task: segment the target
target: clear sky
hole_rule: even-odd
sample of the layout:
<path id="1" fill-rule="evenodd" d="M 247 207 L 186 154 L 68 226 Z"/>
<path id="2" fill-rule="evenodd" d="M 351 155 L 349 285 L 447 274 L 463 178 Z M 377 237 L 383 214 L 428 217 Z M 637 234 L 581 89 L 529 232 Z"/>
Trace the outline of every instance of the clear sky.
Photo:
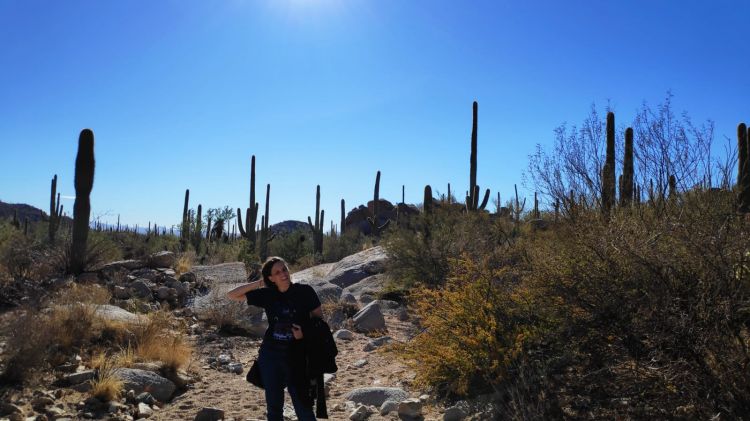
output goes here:
<path id="1" fill-rule="evenodd" d="M 671 89 L 676 111 L 687 111 L 696 123 L 711 118 L 716 124 L 716 144 L 735 138 L 737 123 L 750 120 L 750 1 L 574 1 L 521 1 L 291 0 L 239 1 L 172 0 L 84 1 L 0 0 L 0 201 L 26 203 L 48 210 L 50 178 L 57 173 L 66 209 L 72 210 L 74 164 L 78 132 L 87 126 L 95 132 L 96 175 L 92 195 L 92 215 L 113 222 L 120 213 L 122 223 L 171 225 L 180 222 L 185 188 L 191 190 L 191 207 L 248 207 L 250 156 L 256 155 L 257 198 L 262 208 L 266 183 L 271 183 L 271 223 L 314 216 L 315 187 L 320 183 L 326 220 L 340 221 L 340 199 L 345 198 L 347 210 L 371 200 L 376 172 L 382 171 L 380 196 L 398 203 L 405 184 L 407 203 L 421 203 L 425 184 L 444 194 L 448 183 L 461 194 L 468 188 L 472 100 L 479 101 L 478 183 L 509 199 L 537 143 L 552 145 L 554 128 L 564 122 L 580 124 L 594 102 L 603 109 L 608 100 L 616 113 L 618 127 L 628 125 L 643 100 L 656 106 Z"/>

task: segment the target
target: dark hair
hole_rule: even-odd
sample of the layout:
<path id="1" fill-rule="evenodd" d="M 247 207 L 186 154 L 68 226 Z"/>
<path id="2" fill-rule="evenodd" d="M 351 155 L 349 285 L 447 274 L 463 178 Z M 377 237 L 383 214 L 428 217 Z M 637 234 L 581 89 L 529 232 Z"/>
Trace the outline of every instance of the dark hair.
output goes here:
<path id="1" fill-rule="evenodd" d="M 270 280 L 270 276 L 274 265 L 279 262 L 282 262 L 288 271 L 288 265 L 286 261 L 282 258 L 277 256 L 271 256 L 266 259 L 262 266 L 261 272 L 263 281 L 265 286 L 269 288 L 273 288 L 277 289 L 276 285 Z"/>

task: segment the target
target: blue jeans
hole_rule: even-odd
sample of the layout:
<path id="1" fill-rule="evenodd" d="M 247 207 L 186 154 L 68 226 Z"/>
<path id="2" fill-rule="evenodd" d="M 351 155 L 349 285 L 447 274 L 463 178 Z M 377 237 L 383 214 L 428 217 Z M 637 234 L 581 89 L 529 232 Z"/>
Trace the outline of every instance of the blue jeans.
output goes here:
<path id="1" fill-rule="evenodd" d="M 259 353 L 259 364 L 262 381 L 264 386 L 267 409 L 267 417 L 268 421 L 283 421 L 284 386 L 289 392 L 297 417 L 301 421 L 312 421 L 316 420 L 314 413 L 311 407 L 307 407 L 302 403 L 296 388 L 291 380 L 291 372 L 289 362 L 289 350 L 276 349 L 270 346 L 261 346 Z"/>

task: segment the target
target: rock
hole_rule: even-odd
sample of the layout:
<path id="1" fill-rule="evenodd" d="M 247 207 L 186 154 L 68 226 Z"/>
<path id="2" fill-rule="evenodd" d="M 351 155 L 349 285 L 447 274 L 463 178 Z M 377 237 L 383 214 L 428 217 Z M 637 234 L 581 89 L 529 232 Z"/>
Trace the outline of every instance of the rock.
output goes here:
<path id="1" fill-rule="evenodd" d="M 407 392 L 400 388 L 384 387 L 366 387 L 352 390 L 345 395 L 345 399 L 358 403 L 375 406 L 379 408 L 386 400 L 391 400 L 399 402 L 405 400 L 408 396 Z"/>
<path id="2" fill-rule="evenodd" d="M 366 306 L 354 315 L 352 319 L 356 330 L 366 333 L 386 329 L 385 320 L 378 303 L 375 301 Z"/>
<path id="3" fill-rule="evenodd" d="M 8 419 L 10 421 L 25 421 L 25 417 L 20 413 L 11 413 L 13 414 L 9 414 Z"/>
<path id="4" fill-rule="evenodd" d="M 79 372 L 68 374 L 61 378 L 61 383 L 65 385 L 77 385 L 90 380 L 94 379 L 96 373 L 95 370 L 85 370 Z"/>
<path id="5" fill-rule="evenodd" d="M 453 406 L 446 409 L 443 415 L 442 421 L 461 421 L 465 419 L 467 415 L 464 410 L 457 406 Z"/>
<path id="6" fill-rule="evenodd" d="M 190 284 L 193 284 L 197 282 L 197 277 L 195 273 L 191 272 L 187 272 L 180 275 L 179 280 L 180 283 L 186 282 Z"/>
<path id="7" fill-rule="evenodd" d="M 382 273 L 385 269 L 385 264 L 387 257 L 385 250 L 382 246 L 377 246 L 346 257 L 334 265 L 327 276 L 327 281 L 335 285 L 345 288 L 357 283 L 366 278 L 375 274 Z"/>
<path id="8" fill-rule="evenodd" d="M 390 413 L 398 410 L 399 404 L 398 402 L 391 400 L 386 400 L 380 407 L 380 413 L 383 417 L 384 416 Z"/>
<path id="9" fill-rule="evenodd" d="M 193 421 L 216 421 L 223 420 L 225 416 L 224 410 L 218 408 L 204 407 L 196 415 Z"/>
<path id="10" fill-rule="evenodd" d="M 317 294 L 321 303 L 324 303 L 328 301 L 332 301 L 337 302 L 340 297 L 342 292 L 342 288 L 329 282 L 324 281 L 320 282 L 317 282 L 309 284 L 311 285 Z"/>
<path id="11" fill-rule="evenodd" d="M 149 256 L 148 261 L 148 266 L 152 268 L 170 268 L 174 266 L 175 260 L 175 254 L 170 251 L 162 251 L 153 254 Z"/>
<path id="12" fill-rule="evenodd" d="M 126 300 L 131 298 L 131 294 L 129 290 L 126 288 L 121 286 L 115 285 L 112 291 L 112 294 L 114 298 L 119 299 Z"/>
<path id="13" fill-rule="evenodd" d="M 114 272 L 120 269 L 124 269 L 130 271 L 142 268 L 144 267 L 144 263 L 139 260 L 122 260 L 108 263 L 101 267 L 99 271 L 108 272 Z"/>
<path id="14" fill-rule="evenodd" d="M 392 342 L 392 338 L 389 336 L 383 336 L 378 338 L 371 340 L 364 346 L 363 351 L 370 352 L 382 346 Z"/>
<path id="15" fill-rule="evenodd" d="M 358 360 L 353 363 L 352 364 L 353 367 L 360 368 L 361 368 L 369 363 L 368 362 L 366 359 L 362 359 Z"/>
<path id="16" fill-rule="evenodd" d="M 47 396 L 39 396 L 32 399 L 31 402 L 32 408 L 40 412 L 42 412 L 45 408 L 54 404 L 55 400 Z"/>
<path id="17" fill-rule="evenodd" d="M 145 317 L 127 311 L 119 307 L 110 305 L 96 305 L 96 314 L 100 317 L 110 321 L 126 323 L 137 323 L 143 321 Z"/>
<path id="18" fill-rule="evenodd" d="M 153 409 L 147 404 L 140 402 L 142 403 L 138 403 L 137 408 L 137 413 L 136 415 L 140 418 L 147 418 L 153 415 Z"/>
<path id="19" fill-rule="evenodd" d="M 152 292 L 149 286 L 146 281 L 142 279 L 138 279 L 130 284 L 132 290 L 134 295 L 139 298 L 146 299 L 152 299 Z"/>
<path id="20" fill-rule="evenodd" d="M 230 373 L 241 374 L 244 372 L 243 365 L 239 362 L 232 362 L 226 365 L 227 369 Z"/>
<path id="21" fill-rule="evenodd" d="M 224 283 L 233 284 L 246 283 L 248 275 L 243 262 L 231 262 L 216 265 L 198 266 L 193 266 L 191 270 L 197 278 L 211 278 L 215 279 L 217 283 Z"/>
<path id="22" fill-rule="evenodd" d="M 147 390 L 158 400 L 162 402 L 167 402 L 175 391 L 176 387 L 174 383 L 167 379 L 149 371 L 135 369 L 121 368 L 114 371 L 115 375 L 124 382 L 123 387 L 124 390 L 134 390 L 137 395 Z"/>
<path id="23" fill-rule="evenodd" d="M 381 274 L 371 275 L 348 287 L 344 288 L 342 294 L 352 294 L 360 303 L 362 295 L 368 295 L 373 296 L 378 294 L 383 289 L 389 278 L 387 274 L 383 273 Z"/>
<path id="24" fill-rule="evenodd" d="M 349 419 L 353 421 L 364 421 L 369 417 L 372 412 L 366 405 L 360 405 L 350 414 Z"/>
<path id="25" fill-rule="evenodd" d="M 10 414 L 17 413 L 22 414 L 23 410 L 19 406 L 6 402 L 0 402 L 0 414 L 8 415 Z"/>
<path id="26" fill-rule="evenodd" d="M 340 329 L 333 334 L 334 339 L 348 340 L 352 340 L 354 337 L 354 333 L 348 330 L 344 329 Z"/>
<path id="27" fill-rule="evenodd" d="M 140 403 L 144 403 L 148 405 L 151 405 L 157 402 L 153 395 L 147 392 L 142 392 L 135 397 L 135 401 Z"/>
<path id="28" fill-rule="evenodd" d="M 350 304 L 355 305 L 357 304 L 357 300 L 355 296 L 350 292 L 346 292 L 348 293 L 342 293 L 340 298 L 339 301 L 344 304 Z"/>
<path id="29" fill-rule="evenodd" d="M 423 404 L 421 400 L 417 398 L 410 398 L 402 401 L 398 405 L 398 413 L 399 417 L 404 418 L 416 418 L 422 416 L 422 408 Z"/>

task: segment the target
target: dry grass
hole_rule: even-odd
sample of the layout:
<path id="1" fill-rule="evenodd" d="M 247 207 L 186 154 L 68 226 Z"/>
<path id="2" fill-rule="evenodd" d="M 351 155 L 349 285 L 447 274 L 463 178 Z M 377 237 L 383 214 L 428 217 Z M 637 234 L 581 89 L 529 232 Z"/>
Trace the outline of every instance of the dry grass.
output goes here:
<path id="1" fill-rule="evenodd" d="M 195 252 L 191 250 L 180 254 L 176 261 L 175 266 L 175 271 L 178 277 L 179 275 L 189 272 L 191 270 L 196 258 Z"/>
<path id="2" fill-rule="evenodd" d="M 92 364 L 97 370 L 97 375 L 95 379 L 91 381 L 92 388 L 90 392 L 92 396 L 97 398 L 102 401 L 107 402 L 115 400 L 119 398 L 122 392 L 123 386 L 123 382 L 115 374 L 115 370 L 120 367 L 119 362 L 116 358 L 112 358 L 108 357 L 104 354 L 100 354 L 92 359 Z"/>
<path id="3" fill-rule="evenodd" d="M 174 329 L 175 320 L 171 313 L 160 311 L 149 315 L 145 322 L 133 325 L 134 341 L 130 359 L 134 359 L 142 361 L 160 361 L 166 370 L 174 371 L 189 364 L 192 357 L 192 348 L 185 339 L 184 334 Z"/>

